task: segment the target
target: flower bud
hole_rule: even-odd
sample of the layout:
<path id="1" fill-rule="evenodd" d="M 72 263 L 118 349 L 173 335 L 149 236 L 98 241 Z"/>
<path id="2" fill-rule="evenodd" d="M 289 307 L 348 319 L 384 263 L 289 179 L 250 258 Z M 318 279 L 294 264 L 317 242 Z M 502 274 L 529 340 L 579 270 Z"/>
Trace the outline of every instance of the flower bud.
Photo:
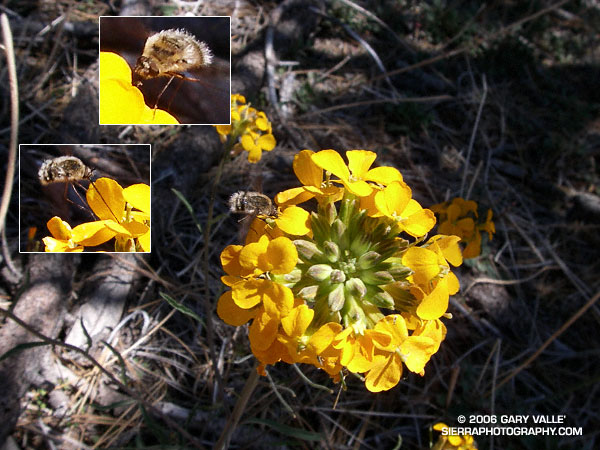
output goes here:
<path id="1" fill-rule="evenodd" d="M 302 298 L 307 301 L 314 301 L 315 298 L 317 293 L 318 287 L 317 285 L 310 285 L 312 286 L 307 286 L 303 288 L 298 292 L 298 296 Z"/>
<path id="2" fill-rule="evenodd" d="M 325 241 L 323 244 L 324 252 L 326 257 L 329 261 L 333 263 L 338 261 L 340 257 L 340 251 L 339 246 L 335 243 L 331 241 Z"/>
<path id="3" fill-rule="evenodd" d="M 343 235 L 346 230 L 346 226 L 341 220 L 337 219 L 333 222 L 333 223 L 331 228 L 336 237 L 340 237 Z"/>
<path id="4" fill-rule="evenodd" d="M 336 269 L 331 272 L 330 278 L 333 283 L 344 283 L 346 280 L 346 276 L 344 272 L 340 270 Z"/>
<path id="5" fill-rule="evenodd" d="M 329 265 L 325 264 L 314 264 L 307 270 L 307 274 L 315 280 L 320 282 L 328 278 L 332 272 L 333 269 Z"/>
<path id="6" fill-rule="evenodd" d="M 384 291 L 382 291 L 369 298 L 369 302 L 376 306 L 389 309 L 394 309 L 394 304 L 395 306 L 394 300 L 390 294 Z"/>
<path id="7" fill-rule="evenodd" d="M 388 271 L 396 281 L 399 281 L 404 280 L 414 272 L 408 267 L 402 265 L 396 264 L 391 267 Z"/>
<path id="8" fill-rule="evenodd" d="M 326 204 L 325 210 L 325 214 L 327 218 L 328 223 L 332 225 L 333 221 L 337 218 L 337 211 L 334 203 L 333 202 Z"/>
<path id="9" fill-rule="evenodd" d="M 366 271 L 361 277 L 366 283 L 375 285 L 388 284 L 394 282 L 394 278 L 390 273 L 386 271 L 382 271 L 372 272 Z"/>
<path id="10" fill-rule="evenodd" d="M 312 242 L 305 240 L 300 239 L 293 241 L 299 254 L 303 259 L 307 260 L 311 260 L 315 256 L 322 256 L 323 254 L 321 250 L 317 246 L 314 242 Z"/>
<path id="11" fill-rule="evenodd" d="M 374 265 L 374 264 L 381 255 L 378 253 L 374 251 L 370 251 L 368 252 L 363 254 L 359 257 L 358 262 L 358 267 L 361 269 L 368 269 Z"/>
<path id="12" fill-rule="evenodd" d="M 363 281 L 359 278 L 350 278 L 345 284 L 347 288 L 349 293 L 350 293 L 359 299 L 363 298 L 367 292 L 367 289 Z"/>
<path id="13" fill-rule="evenodd" d="M 328 303 L 330 311 L 337 311 L 341 310 L 344 305 L 345 301 L 344 285 L 340 282 L 334 289 L 334 290 L 329 293 L 328 298 Z"/>
<path id="14" fill-rule="evenodd" d="M 296 267 L 289 273 L 284 275 L 283 277 L 286 283 L 296 283 L 301 280 L 302 275 L 302 271 L 298 268 Z"/>

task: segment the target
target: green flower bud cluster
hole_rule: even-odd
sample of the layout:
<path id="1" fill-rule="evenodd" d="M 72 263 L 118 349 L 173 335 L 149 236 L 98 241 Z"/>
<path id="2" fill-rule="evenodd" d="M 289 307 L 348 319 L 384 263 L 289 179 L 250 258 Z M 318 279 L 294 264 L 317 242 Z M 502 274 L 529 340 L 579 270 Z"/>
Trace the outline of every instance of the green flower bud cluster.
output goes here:
<path id="1" fill-rule="evenodd" d="M 318 327 L 325 323 L 333 321 L 359 329 L 370 328 L 384 316 L 378 308 L 397 309 L 396 300 L 383 288 L 392 283 L 405 281 L 412 271 L 401 264 L 401 254 L 409 245 L 408 241 L 397 237 L 401 231 L 396 223 L 383 217 L 369 217 L 366 210 L 359 209 L 357 199 L 349 195 L 343 198 L 338 212 L 333 202 L 320 206 L 318 212 L 311 215 L 312 238 L 307 237 L 294 241 L 299 257 L 296 269 L 285 278 L 295 295 L 314 305 L 316 319 L 311 326 Z"/>

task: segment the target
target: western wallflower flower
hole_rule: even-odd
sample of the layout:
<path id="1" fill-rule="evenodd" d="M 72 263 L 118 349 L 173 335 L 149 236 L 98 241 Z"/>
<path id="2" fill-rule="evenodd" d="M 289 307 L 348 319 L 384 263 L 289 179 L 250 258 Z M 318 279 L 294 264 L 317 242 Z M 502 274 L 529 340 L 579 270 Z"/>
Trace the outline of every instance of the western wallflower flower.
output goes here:
<path id="1" fill-rule="evenodd" d="M 465 200 L 460 197 L 455 197 L 452 201 L 434 205 L 430 208 L 439 216 L 439 222 L 438 231 L 442 234 L 459 236 L 462 243 L 466 244 L 463 253 L 463 258 L 473 258 L 480 255 L 482 239 L 481 234 L 487 232 L 489 241 L 495 232 L 495 225 L 492 219 L 492 210 L 488 209 L 485 223 L 478 223 L 477 202 L 470 200 Z"/>
<path id="2" fill-rule="evenodd" d="M 472 435 L 440 435 L 438 440 L 432 448 L 432 450 L 477 450 L 478 447 Z M 450 428 L 444 423 L 440 422 L 433 425 L 433 429 L 437 431 L 442 431 L 445 429 Z"/>
<path id="3" fill-rule="evenodd" d="M 89 188 L 86 193 L 86 197 L 88 204 L 99 220 L 81 224 L 71 229 L 68 223 L 57 217 L 52 218 L 47 225 L 53 237 L 47 237 L 42 240 L 46 246 L 45 251 L 61 252 L 66 251 L 82 251 L 84 247 L 98 246 L 115 237 L 115 251 L 133 251 L 150 252 L 150 189 L 148 185 L 142 184 L 136 184 L 124 189 L 114 180 L 107 178 L 99 178 Z"/>
<path id="4" fill-rule="evenodd" d="M 375 198 L 375 204 L 378 210 L 381 214 L 394 220 L 398 223 L 402 230 L 415 237 L 419 237 L 423 236 L 432 229 L 435 224 L 435 217 L 433 212 L 428 209 L 423 209 L 419 203 L 412 198 L 412 190 L 403 182 L 394 181 L 382 190 L 376 193 Z"/>
<path id="5" fill-rule="evenodd" d="M 132 76 L 130 67 L 122 57 L 114 53 L 108 52 L 100 52 L 100 124 L 178 124 L 177 119 L 167 112 L 162 110 L 149 108 L 145 103 L 143 95 L 139 89 L 131 84 Z"/>
<path id="6" fill-rule="evenodd" d="M 47 222 L 47 227 L 52 236 L 50 237 L 45 237 L 41 240 L 45 243 L 45 252 L 83 252 L 84 247 L 74 240 L 72 230 L 69 224 L 58 217 L 55 216 Z"/>
<path id="7" fill-rule="evenodd" d="M 99 245 L 115 236 L 115 251 L 148 251 L 138 247 L 140 237 L 145 236 L 144 241 L 148 245 L 146 236 L 149 231 L 149 222 L 150 194 L 149 187 L 130 187 L 128 191 L 124 190 L 116 181 L 108 178 L 99 178 L 87 191 L 86 196 L 87 202 L 94 213 L 100 220 L 91 224 L 88 228 L 89 232 L 84 241 L 93 240 L 94 244 L 87 245 Z M 145 211 L 133 211 L 133 206 L 124 199 L 126 195 L 139 206 L 145 208 Z"/>
<path id="8" fill-rule="evenodd" d="M 275 147 L 276 141 L 272 133 L 272 126 L 265 113 L 257 110 L 246 103 L 245 97 L 239 94 L 233 94 L 231 97 L 231 125 L 216 125 L 215 127 L 223 144 L 229 141 L 232 153 L 236 155 L 244 151 L 248 151 L 248 162 L 255 163 L 260 160 L 263 151 L 272 151 Z"/>
<path id="9" fill-rule="evenodd" d="M 251 350 L 260 362 L 260 370 L 279 361 L 310 364 L 323 370 L 335 380 L 341 379 L 344 370 L 364 375 L 366 388 L 374 392 L 389 390 L 399 382 L 404 369 L 423 375 L 427 362 L 438 350 L 447 330 L 439 318 L 447 317 L 448 296 L 458 291 L 458 281 L 449 268 L 462 262 L 457 236 L 437 235 L 423 243 L 425 236 L 435 223 L 433 212 L 423 209 L 412 197 L 412 193 L 396 169 L 388 167 L 372 167 L 376 154 L 365 150 L 347 151 L 348 166 L 335 150 L 316 152 L 304 150 L 294 158 L 294 170 L 302 186 L 279 193 L 275 199 L 279 207 L 279 217 L 258 217 L 253 223 L 245 245 L 228 246 L 221 254 L 221 262 L 226 273 L 222 280 L 229 289 L 219 299 L 217 312 L 224 321 L 237 326 L 251 320 L 249 332 Z M 310 213 L 298 205 L 316 199 L 316 211 Z"/>
<path id="10" fill-rule="evenodd" d="M 348 165 L 346 165 L 339 153 L 334 150 L 323 150 L 311 156 L 313 161 L 318 166 L 336 176 L 349 192 L 359 197 L 366 197 L 370 195 L 377 184 L 382 185 L 386 185 L 394 181 L 402 181 L 402 177 L 399 171 L 392 167 L 379 167 L 371 169 L 370 168 L 376 158 L 376 153 L 364 150 L 351 150 L 346 152 L 346 156 L 348 160 Z"/>
<path id="11" fill-rule="evenodd" d="M 274 201 L 280 206 L 297 205 L 316 197 L 318 201 L 323 198 L 325 202 L 330 197 L 335 201 L 341 199 L 344 189 L 333 185 L 329 179 L 323 180 L 323 169 L 316 164 L 311 157 L 316 153 L 310 150 L 303 150 L 295 155 L 293 163 L 293 170 L 299 180 L 303 186 L 292 188 L 277 194 Z"/>

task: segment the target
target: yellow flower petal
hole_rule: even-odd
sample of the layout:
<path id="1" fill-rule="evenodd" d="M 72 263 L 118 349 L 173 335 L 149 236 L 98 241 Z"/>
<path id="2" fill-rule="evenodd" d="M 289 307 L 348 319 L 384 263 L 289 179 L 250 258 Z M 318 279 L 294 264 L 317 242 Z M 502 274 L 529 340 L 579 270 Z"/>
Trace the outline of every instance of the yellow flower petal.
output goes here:
<path id="1" fill-rule="evenodd" d="M 99 178 L 88 189 L 86 195 L 87 202 L 93 211 L 100 219 L 107 220 L 113 220 L 117 222 L 122 221 L 125 207 L 125 200 L 123 196 L 123 188 L 114 180 L 107 178 Z"/>
<path id="2" fill-rule="evenodd" d="M 138 122 L 132 124 L 140 124 L 169 125 L 177 125 L 181 123 L 172 115 L 166 111 L 159 109 L 154 109 L 144 105 L 143 111 L 141 116 Z"/>
<path id="3" fill-rule="evenodd" d="M 448 277 L 440 279 L 431 293 L 425 296 L 417 308 L 417 315 L 421 318 L 427 320 L 435 320 L 442 316 L 447 310 L 449 300 Z"/>
<path id="4" fill-rule="evenodd" d="M 267 314 L 264 313 L 256 316 L 249 330 L 249 337 L 251 344 L 252 350 L 265 350 L 275 341 L 277 334 L 279 323 L 278 321 Z"/>
<path id="5" fill-rule="evenodd" d="M 352 150 L 346 152 L 346 156 L 348 160 L 348 167 L 354 178 L 359 179 L 364 179 L 364 177 L 375 160 L 377 155 L 373 152 L 364 150 Z"/>
<path id="6" fill-rule="evenodd" d="M 265 285 L 271 281 L 260 279 L 250 279 L 248 280 L 244 280 L 237 283 L 232 286 L 232 296 L 233 300 L 237 306 L 243 309 L 250 309 L 262 302 L 262 294 L 264 291 Z"/>
<path id="7" fill-rule="evenodd" d="M 421 209 L 409 215 L 406 218 L 401 224 L 405 231 L 409 234 L 415 237 L 421 237 L 428 233 L 435 225 L 436 221 L 434 213 L 428 209 Z M 417 202 L 411 199 L 409 206 L 412 202 L 417 203 Z"/>
<path id="8" fill-rule="evenodd" d="M 250 134 L 244 134 L 240 139 L 241 144 L 244 149 L 244 150 L 249 151 L 257 148 L 257 147 L 253 138 Z"/>
<path id="9" fill-rule="evenodd" d="M 243 269 L 239 262 L 239 255 L 243 247 L 244 246 L 238 245 L 229 245 L 221 252 L 220 259 L 223 268 L 228 275 L 237 276 L 242 276 Z"/>
<path id="10" fill-rule="evenodd" d="M 119 124 L 140 124 L 146 107 L 143 96 L 140 90 L 133 86 L 128 82 L 122 80 L 112 79 L 100 80 L 100 110 L 99 123 L 104 125 Z"/>
<path id="11" fill-rule="evenodd" d="M 128 223 L 126 222 L 119 224 L 113 221 L 106 221 L 106 227 L 120 234 L 124 235 L 128 238 L 135 238 L 146 234 L 149 230 L 148 226 L 139 222 L 133 221 Z"/>
<path id="12" fill-rule="evenodd" d="M 288 336 L 295 337 L 299 337 L 303 335 L 310 324 L 314 316 L 314 310 L 310 309 L 307 305 L 301 304 L 290 312 L 286 317 L 282 318 L 281 323 L 283 329 Z"/>
<path id="13" fill-rule="evenodd" d="M 293 307 L 294 303 L 294 296 L 290 288 L 278 283 L 271 282 L 265 284 L 262 293 L 262 300 L 265 311 L 267 313 L 273 317 L 284 317 L 288 315 Z"/>
<path id="14" fill-rule="evenodd" d="M 438 257 L 436 253 L 428 249 L 420 247 L 410 247 L 404 254 L 402 258 L 402 264 L 413 270 L 413 279 L 416 284 L 423 286 L 427 285 L 433 278 L 439 274 L 440 270 L 438 261 Z"/>
<path id="15" fill-rule="evenodd" d="M 233 326 L 240 326 L 246 323 L 256 316 L 256 310 L 252 309 L 244 309 L 239 307 L 233 300 L 232 295 L 232 291 L 227 291 L 219 298 L 217 306 L 217 314 L 223 321 Z"/>
<path id="16" fill-rule="evenodd" d="M 82 246 L 73 246 L 69 241 L 61 240 L 56 239 L 52 237 L 44 237 L 42 240 L 45 246 L 45 252 L 82 252 L 85 248 Z"/>
<path id="17" fill-rule="evenodd" d="M 287 234 L 295 236 L 301 236 L 305 235 L 311 231 L 310 226 L 309 213 L 300 207 L 292 206 L 285 209 L 283 212 L 275 221 L 278 227 Z"/>
<path id="18" fill-rule="evenodd" d="M 321 354 L 330 345 L 337 334 L 339 334 L 343 327 L 338 323 L 330 322 L 320 327 L 311 337 L 307 346 L 317 355 Z"/>
<path id="19" fill-rule="evenodd" d="M 408 337 L 408 330 L 404 318 L 398 314 L 393 314 L 385 317 L 378 321 L 374 328 L 376 332 L 386 335 L 390 335 L 391 339 L 387 340 L 388 344 L 386 344 L 386 340 L 373 340 L 373 345 L 381 350 L 392 351 Z"/>
<path id="20" fill-rule="evenodd" d="M 101 52 L 100 57 L 100 124 L 175 124 L 179 123 L 174 117 L 165 111 L 159 110 L 153 110 L 146 105 L 141 91 L 136 87 L 131 85 L 132 76 L 130 67 L 122 57 L 114 53 L 106 52 Z"/>
<path id="21" fill-rule="evenodd" d="M 444 423 L 440 422 L 433 425 L 433 430 L 440 431 L 444 430 L 445 429 L 449 427 Z"/>
<path id="22" fill-rule="evenodd" d="M 403 178 L 400 172 L 396 168 L 392 167 L 383 166 L 381 167 L 377 167 L 369 170 L 364 177 L 364 179 L 369 181 L 373 181 L 379 184 L 386 186 L 390 184 L 395 181 L 402 182 Z"/>
<path id="23" fill-rule="evenodd" d="M 339 153 L 334 150 L 323 150 L 316 153 L 311 156 L 312 161 L 319 167 L 337 176 L 341 181 L 348 181 L 350 174 L 349 170 Z"/>
<path id="24" fill-rule="evenodd" d="M 100 66 L 100 80 L 111 79 L 122 79 L 131 81 L 131 69 L 125 60 L 118 54 L 110 52 L 100 52 L 100 56 L 99 60 Z"/>
<path id="25" fill-rule="evenodd" d="M 425 336 L 411 336 L 400 345 L 400 351 L 402 355 L 402 359 L 407 368 L 412 372 L 420 374 L 424 373 L 424 368 L 433 353 L 435 346 L 433 339 Z"/>
<path id="26" fill-rule="evenodd" d="M 402 373 L 402 364 L 398 355 L 393 352 L 390 356 L 386 355 L 376 355 L 373 360 L 373 364 L 365 378 L 365 385 L 370 392 L 379 392 L 390 389 L 398 384 Z"/>
<path id="27" fill-rule="evenodd" d="M 274 149 L 276 145 L 276 141 L 273 135 L 271 134 L 267 134 L 260 136 L 257 141 L 257 145 L 263 150 L 268 151 L 270 151 Z"/>
<path id="28" fill-rule="evenodd" d="M 67 240 L 71 239 L 72 235 L 72 231 L 70 226 L 67 222 L 62 220 L 60 217 L 55 216 L 47 222 L 47 227 L 50 232 L 55 239 L 62 240 Z"/>
<path id="29" fill-rule="evenodd" d="M 270 272 L 277 274 L 286 274 L 292 271 L 298 262 L 298 253 L 296 248 L 292 241 L 286 237 L 280 237 L 273 240 L 268 243 L 267 252 L 266 256 L 270 266 Z"/>
<path id="30" fill-rule="evenodd" d="M 439 248 L 444 258 L 454 266 L 456 267 L 461 265 L 463 259 L 461 251 L 458 242 L 460 242 L 460 237 L 456 236 L 452 236 L 436 235 L 429 239 L 429 242 L 434 242 Z"/>
<path id="31" fill-rule="evenodd" d="M 309 200 L 315 196 L 315 194 L 307 190 L 303 187 L 296 187 L 283 191 L 279 193 L 275 196 L 275 202 L 278 206 L 283 207 L 299 204 Z"/>
<path id="32" fill-rule="evenodd" d="M 375 204 L 378 210 L 384 215 L 392 218 L 401 217 L 404 210 L 411 199 L 412 192 L 406 183 L 394 182 L 375 194 Z"/>
<path id="33" fill-rule="evenodd" d="M 141 211 L 148 213 L 150 212 L 150 206 L 151 202 L 150 193 L 150 187 L 145 184 L 141 183 L 139 184 L 135 184 L 123 189 L 123 196 L 125 200 L 135 208 Z"/>
<path id="34" fill-rule="evenodd" d="M 85 246 L 96 246 L 108 241 L 116 235 L 117 233 L 107 228 L 106 224 L 115 221 L 109 220 L 102 220 L 98 221 L 86 223 L 77 226 L 72 230 L 73 240 Z"/>
<path id="35" fill-rule="evenodd" d="M 142 252 L 151 252 L 151 235 L 150 231 L 149 231 L 144 234 L 138 237 L 138 243 L 139 243 L 142 250 Z"/>
<path id="36" fill-rule="evenodd" d="M 303 150 L 294 156 L 293 169 L 299 181 L 306 186 L 311 186 L 320 187 L 323 177 L 323 169 L 316 165 L 311 158 L 314 152 L 310 150 Z"/>
<path id="37" fill-rule="evenodd" d="M 269 240 L 267 236 L 261 236 L 258 242 L 248 244 L 240 251 L 239 260 L 241 267 L 248 271 L 253 271 L 257 274 L 270 270 L 269 262 L 266 258 L 266 254 L 269 243 Z"/>

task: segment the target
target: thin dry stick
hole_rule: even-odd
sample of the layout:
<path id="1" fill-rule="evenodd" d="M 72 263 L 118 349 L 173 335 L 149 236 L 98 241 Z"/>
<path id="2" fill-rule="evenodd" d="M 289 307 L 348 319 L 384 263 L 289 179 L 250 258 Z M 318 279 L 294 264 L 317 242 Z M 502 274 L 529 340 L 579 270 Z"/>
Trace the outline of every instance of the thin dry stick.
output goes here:
<path id="1" fill-rule="evenodd" d="M 1 14 L 0 19 L 6 56 L 8 72 L 11 104 L 11 127 L 8 162 L 7 167 L 4 189 L 0 206 L 0 232 L 4 229 L 5 221 L 12 192 L 13 183 L 15 172 L 17 147 L 19 107 L 18 104 L 18 87 L 14 54 L 12 35 L 9 22 L 6 14 Z"/>
<path id="2" fill-rule="evenodd" d="M 495 415 L 495 403 L 496 399 L 494 386 L 498 378 L 499 363 L 500 359 L 502 339 L 498 339 L 497 342 L 496 352 L 494 364 L 494 368 L 492 380 L 492 393 L 490 401 L 490 407 L 491 415 Z M 494 446 L 493 434 L 490 441 L 490 450 L 493 450 Z"/>
<path id="3" fill-rule="evenodd" d="M 227 449 L 233 434 L 251 396 L 258 383 L 259 377 L 257 369 L 257 364 L 251 371 L 247 379 L 243 389 L 237 401 L 233 411 L 219 439 L 215 445 L 213 450 L 218 450 Z"/>
<path id="4" fill-rule="evenodd" d="M 299 116 L 299 118 L 304 118 L 315 115 L 358 106 L 364 106 L 388 103 L 422 103 L 444 101 L 455 100 L 453 96 L 443 94 L 443 95 L 420 97 L 410 97 L 390 99 L 383 99 L 359 101 L 343 104 L 305 113 Z"/>
<path id="5" fill-rule="evenodd" d="M 488 91 L 486 78 L 485 75 L 482 77 L 483 89 L 483 94 L 480 102 L 475 121 L 468 147 L 467 154 L 465 159 L 464 168 L 460 191 L 460 197 L 463 197 L 466 180 L 467 175 L 469 167 L 469 163 L 474 143 L 482 113 L 483 107 L 485 103 Z"/>
<path id="6" fill-rule="evenodd" d="M 543 351 L 567 329 L 590 308 L 591 308 L 600 297 L 600 291 L 599 291 L 584 305 L 551 336 L 547 340 L 539 349 L 522 364 L 514 370 L 499 383 L 493 390 L 497 390 L 513 378 L 534 361 Z"/>

